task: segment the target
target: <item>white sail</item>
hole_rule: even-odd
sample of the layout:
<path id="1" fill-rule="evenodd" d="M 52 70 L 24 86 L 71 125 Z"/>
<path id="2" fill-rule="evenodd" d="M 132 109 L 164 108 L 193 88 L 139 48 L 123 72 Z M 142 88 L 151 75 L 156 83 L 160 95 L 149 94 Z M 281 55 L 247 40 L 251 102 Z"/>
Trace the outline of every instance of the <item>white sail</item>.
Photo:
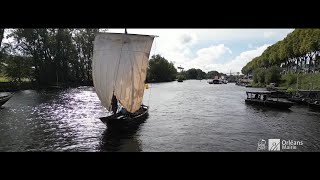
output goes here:
<path id="1" fill-rule="evenodd" d="M 96 92 L 103 106 L 107 108 L 110 112 L 111 108 L 111 102 L 113 94 L 114 94 L 124 108 L 131 113 L 136 112 L 141 106 L 144 90 L 149 56 L 154 38 L 154 36 L 110 33 L 98 33 L 95 38 L 94 44 L 93 61 L 93 80 Z"/>

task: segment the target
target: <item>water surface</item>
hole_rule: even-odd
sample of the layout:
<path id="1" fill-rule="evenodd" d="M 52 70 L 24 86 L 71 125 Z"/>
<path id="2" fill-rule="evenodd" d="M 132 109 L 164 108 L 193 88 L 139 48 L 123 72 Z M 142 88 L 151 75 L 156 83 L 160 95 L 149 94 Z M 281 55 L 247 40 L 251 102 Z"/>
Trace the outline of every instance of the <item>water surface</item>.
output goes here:
<path id="1" fill-rule="evenodd" d="M 63 90 L 44 90 L 40 91 L 26 90 L 17 92 L 0 110 L 0 151 L 253 151 L 257 151 L 257 144 L 259 139 L 282 139 L 303 141 L 303 145 L 294 151 L 320 151 L 320 113 L 310 111 L 307 107 L 295 106 L 288 111 L 284 111 L 267 108 L 259 108 L 245 104 L 244 100 L 246 96 L 245 91 L 250 89 L 232 84 L 223 84 L 219 85 L 209 84 L 204 80 L 189 80 L 182 83 L 174 82 L 150 84 L 150 88 L 145 91 L 144 104 L 150 105 L 149 118 L 138 127 L 129 131 L 121 132 L 108 130 L 107 126 L 100 121 L 99 117 L 104 117 L 109 114 L 101 105 L 93 87 L 82 87 Z"/>

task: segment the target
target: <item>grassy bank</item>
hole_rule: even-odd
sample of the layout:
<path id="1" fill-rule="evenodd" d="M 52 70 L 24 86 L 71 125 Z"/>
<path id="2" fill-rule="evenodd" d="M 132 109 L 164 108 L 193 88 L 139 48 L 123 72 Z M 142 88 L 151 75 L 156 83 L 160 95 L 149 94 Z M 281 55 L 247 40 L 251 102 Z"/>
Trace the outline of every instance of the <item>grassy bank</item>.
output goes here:
<path id="1" fill-rule="evenodd" d="M 7 77 L 3 74 L 0 73 L 0 82 L 10 82 L 13 80 L 11 78 Z M 30 82 L 30 79 L 26 78 L 22 78 L 21 81 L 22 82 Z"/>
<path id="2" fill-rule="evenodd" d="M 281 80 L 282 84 L 281 82 L 280 87 L 283 87 L 292 90 L 302 89 L 305 90 L 315 89 L 320 90 L 320 75 L 319 73 L 317 74 L 288 74 L 282 75 Z"/>
<path id="3" fill-rule="evenodd" d="M 4 75 L 1 73 L 0 74 L 0 82 L 9 82 L 10 81 L 9 78 L 8 78 Z"/>

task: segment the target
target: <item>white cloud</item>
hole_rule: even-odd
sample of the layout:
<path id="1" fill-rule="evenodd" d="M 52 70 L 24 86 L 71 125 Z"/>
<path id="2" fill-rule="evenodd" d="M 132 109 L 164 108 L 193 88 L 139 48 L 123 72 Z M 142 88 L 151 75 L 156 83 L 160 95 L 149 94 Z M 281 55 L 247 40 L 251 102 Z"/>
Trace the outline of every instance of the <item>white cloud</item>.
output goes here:
<path id="1" fill-rule="evenodd" d="M 180 35 L 179 39 L 181 44 L 189 44 L 193 43 L 196 39 L 196 35 L 194 34 L 183 34 L 181 35 Z"/>
<path id="2" fill-rule="evenodd" d="M 201 68 L 199 69 L 205 70 L 206 65 L 214 63 L 216 61 L 224 55 L 228 53 L 231 54 L 232 52 L 230 49 L 223 44 L 221 44 L 214 46 L 215 45 L 211 45 L 211 46 L 207 48 L 203 48 L 197 51 L 196 53 L 197 57 L 193 59 L 185 64 L 185 69 L 196 68 Z"/>
<path id="3" fill-rule="evenodd" d="M 242 67 L 243 67 L 254 58 L 261 55 L 263 52 L 270 44 L 266 44 L 264 45 L 259 47 L 253 50 L 251 50 L 243 52 L 228 63 L 224 64 L 214 64 L 214 63 L 206 65 L 203 70 L 209 71 L 214 70 L 225 73 L 229 73 L 230 71 L 235 72 L 241 72 Z"/>
<path id="4" fill-rule="evenodd" d="M 219 58 L 219 57 L 227 52 L 229 52 L 231 55 L 232 51 L 227 47 L 226 48 L 224 44 L 220 44 L 216 46 L 211 46 L 207 48 L 205 48 L 198 50 L 196 54 L 200 57 L 210 58 L 214 59 Z"/>

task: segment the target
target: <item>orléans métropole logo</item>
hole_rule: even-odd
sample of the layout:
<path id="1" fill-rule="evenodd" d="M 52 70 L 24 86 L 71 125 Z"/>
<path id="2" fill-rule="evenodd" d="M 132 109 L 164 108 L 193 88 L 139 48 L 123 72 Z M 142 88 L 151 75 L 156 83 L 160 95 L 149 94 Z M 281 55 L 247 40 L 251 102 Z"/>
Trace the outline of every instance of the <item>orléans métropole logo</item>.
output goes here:
<path id="1" fill-rule="evenodd" d="M 267 145 L 267 141 L 263 139 L 259 139 L 258 144 L 257 151 L 266 151 L 267 148 L 269 152 L 270 151 L 274 151 L 289 150 L 296 150 L 298 147 L 303 145 L 303 141 L 290 140 L 278 139 L 268 139 L 268 143 Z"/>

